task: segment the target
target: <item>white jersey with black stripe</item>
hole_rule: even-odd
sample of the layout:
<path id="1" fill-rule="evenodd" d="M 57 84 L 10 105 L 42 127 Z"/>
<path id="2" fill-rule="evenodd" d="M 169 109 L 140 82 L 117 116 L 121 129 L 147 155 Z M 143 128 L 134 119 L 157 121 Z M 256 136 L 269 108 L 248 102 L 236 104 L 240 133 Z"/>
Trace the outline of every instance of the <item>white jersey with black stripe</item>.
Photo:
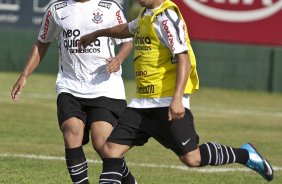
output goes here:
<path id="1" fill-rule="evenodd" d="M 38 40 L 44 43 L 52 42 L 55 39 L 57 39 L 59 48 L 59 69 L 56 84 L 57 93 L 66 92 L 70 93 L 77 97 L 88 98 L 95 98 L 100 96 L 104 96 L 117 99 L 125 99 L 124 85 L 121 76 L 122 70 L 112 74 L 108 74 L 106 70 L 106 59 L 115 56 L 115 45 L 124 42 L 130 41 L 130 39 L 119 40 L 106 37 L 100 37 L 93 43 L 81 51 L 78 51 L 77 44 L 81 36 L 97 30 L 111 27 L 126 22 L 120 5 L 116 2 L 112 0 L 90 0 L 83 3 L 72 0 L 68 0 L 64 1 L 58 1 L 50 5 L 46 11 L 38 37 Z"/>

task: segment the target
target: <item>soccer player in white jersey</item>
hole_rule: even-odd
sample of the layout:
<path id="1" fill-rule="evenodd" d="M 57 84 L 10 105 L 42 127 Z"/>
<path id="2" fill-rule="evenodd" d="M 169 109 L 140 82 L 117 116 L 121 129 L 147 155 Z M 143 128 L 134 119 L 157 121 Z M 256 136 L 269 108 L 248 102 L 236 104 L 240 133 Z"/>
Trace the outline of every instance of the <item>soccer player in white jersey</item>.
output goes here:
<path id="1" fill-rule="evenodd" d="M 82 145 L 86 144 L 89 140 L 89 128 L 90 130 L 93 147 L 100 156 L 102 146 L 111 132 L 121 114 L 126 108 L 125 94 L 123 81 L 121 76 L 122 70 L 120 66 L 132 49 L 132 39 L 115 39 L 108 37 L 102 37 L 95 40 L 86 48 L 80 51 L 78 49 L 77 44 L 81 36 L 101 28 L 107 28 L 127 22 L 126 21 L 121 6 L 113 0 L 66 0 L 55 2 L 49 6 L 43 19 L 37 42 L 33 46 L 27 63 L 22 73 L 16 82 L 11 93 L 12 99 L 17 102 L 21 93 L 26 83 L 28 77 L 40 63 L 47 51 L 52 41 L 57 39 L 58 43 L 59 53 L 58 73 L 56 82 L 57 100 L 57 113 L 60 129 L 63 135 L 65 146 L 65 153 L 68 170 L 73 183 L 77 183 L 84 184 L 88 183 L 88 168 Z M 123 184 L 134 184 L 135 180 L 124 163 Z M 122 44 L 117 54 L 115 56 L 115 45 Z"/>
<path id="2" fill-rule="evenodd" d="M 268 181 L 273 180 L 273 170 L 270 165 L 255 149 L 252 145 L 248 143 L 243 145 L 239 148 L 234 148 L 213 142 L 209 142 L 199 145 L 199 138 L 195 130 L 193 116 L 190 110 L 189 98 L 191 94 L 199 88 L 199 82 L 196 67 L 196 60 L 189 40 L 187 27 L 179 9 L 174 3 L 169 0 L 139 0 L 139 3 L 144 7 L 136 20 L 107 29 L 102 29 L 81 37 L 79 44 L 80 49 L 84 48 L 99 36 L 109 36 L 119 38 L 126 38 L 134 36 L 134 65 L 136 76 L 136 93 L 124 114 L 120 118 L 119 122 L 103 147 L 103 171 L 100 177 L 100 184 L 105 183 L 112 184 L 121 182 L 123 155 L 133 146 L 139 146 L 145 144 L 151 136 L 165 147 L 172 150 L 179 158 L 183 163 L 190 167 L 197 167 L 209 165 L 213 166 L 234 163 L 240 163 L 256 171 Z"/>

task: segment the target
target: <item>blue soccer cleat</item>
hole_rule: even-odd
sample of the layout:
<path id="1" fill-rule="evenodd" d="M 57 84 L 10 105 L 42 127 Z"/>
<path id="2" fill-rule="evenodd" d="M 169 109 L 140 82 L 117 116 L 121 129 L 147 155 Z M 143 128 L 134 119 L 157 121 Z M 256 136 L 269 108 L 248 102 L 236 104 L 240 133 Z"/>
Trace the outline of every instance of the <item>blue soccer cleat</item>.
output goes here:
<path id="1" fill-rule="evenodd" d="M 245 165 L 246 166 L 257 172 L 262 176 L 268 181 L 272 181 L 274 172 L 269 162 L 260 155 L 251 143 L 247 143 L 243 145 L 239 148 L 245 149 L 248 151 L 249 155 L 249 159 Z"/>

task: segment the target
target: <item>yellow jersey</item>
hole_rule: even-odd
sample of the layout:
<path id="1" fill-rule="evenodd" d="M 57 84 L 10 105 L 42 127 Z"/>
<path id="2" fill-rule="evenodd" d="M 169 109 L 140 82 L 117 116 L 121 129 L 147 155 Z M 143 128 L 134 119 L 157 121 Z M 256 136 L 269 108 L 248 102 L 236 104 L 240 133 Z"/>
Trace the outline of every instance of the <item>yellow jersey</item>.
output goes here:
<path id="1" fill-rule="evenodd" d="M 135 78 L 137 87 L 135 97 L 140 98 L 159 98 L 173 96 L 174 91 L 176 82 L 177 67 L 178 63 L 174 61 L 173 56 L 169 48 L 162 44 L 159 38 L 154 29 L 153 22 L 156 16 L 168 9 L 175 11 L 180 18 L 185 22 L 177 6 L 173 2 L 166 0 L 159 9 L 153 10 L 153 14 L 148 14 L 144 15 L 145 7 L 141 12 L 138 17 L 137 25 L 137 29 L 135 35 L 134 46 L 134 58 Z M 185 89 L 183 94 L 190 94 L 199 88 L 199 81 L 196 68 L 196 61 L 194 53 L 189 40 L 187 27 L 185 25 L 186 33 L 186 42 L 188 47 L 189 59 L 191 63 L 191 68 Z"/>

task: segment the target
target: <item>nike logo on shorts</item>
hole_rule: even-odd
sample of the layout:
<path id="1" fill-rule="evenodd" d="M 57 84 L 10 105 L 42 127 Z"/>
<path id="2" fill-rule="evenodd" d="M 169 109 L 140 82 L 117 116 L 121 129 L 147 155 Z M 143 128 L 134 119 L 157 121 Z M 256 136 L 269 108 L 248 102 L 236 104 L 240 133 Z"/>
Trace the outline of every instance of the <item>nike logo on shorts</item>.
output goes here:
<path id="1" fill-rule="evenodd" d="M 183 142 L 182 143 L 183 147 L 184 146 L 190 141 L 190 137 L 187 141 Z"/>

